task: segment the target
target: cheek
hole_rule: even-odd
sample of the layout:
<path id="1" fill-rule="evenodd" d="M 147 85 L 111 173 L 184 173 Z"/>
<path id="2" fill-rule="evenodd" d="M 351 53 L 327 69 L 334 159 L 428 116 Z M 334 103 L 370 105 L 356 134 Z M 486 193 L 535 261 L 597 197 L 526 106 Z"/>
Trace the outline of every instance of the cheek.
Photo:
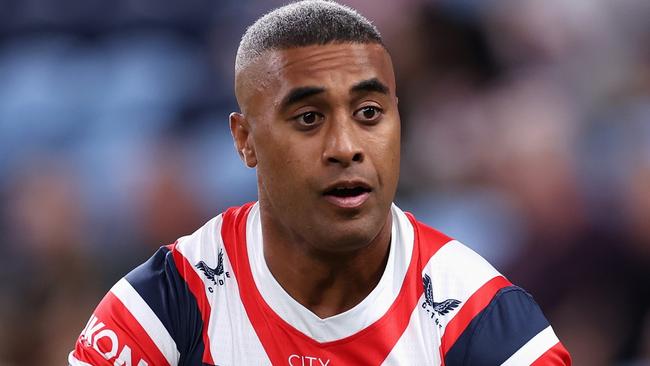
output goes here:
<path id="1" fill-rule="evenodd" d="M 285 192 L 290 195 L 305 186 L 305 181 L 309 174 L 307 160 L 311 153 L 307 148 L 304 143 L 293 141 L 285 135 L 279 136 L 268 134 L 259 138 L 258 150 L 258 174 L 261 181 L 270 189 L 278 193 Z"/>
<path id="2" fill-rule="evenodd" d="M 286 156 L 290 156 L 290 146 L 284 138 L 278 129 L 273 127 L 276 123 L 270 117 L 266 116 L 260 119 L 259 123 L 253 134 L 257 157 L 260 165 L 261 170 L 265 171 L 274 170 L 282 167 L 282 161 L 286 160 Z"/>
<path id="3" fill-rule="evenodd" d="M 368 146 L 372 150 L 375 157 L 375 164 L 379 164 L 378 168 L 384 173 L 389 173 L 399 169 L 400 151 L 400 138 L 399 123 L 389 124 L 382 132 L 373 134 L 367 138 Z"/>

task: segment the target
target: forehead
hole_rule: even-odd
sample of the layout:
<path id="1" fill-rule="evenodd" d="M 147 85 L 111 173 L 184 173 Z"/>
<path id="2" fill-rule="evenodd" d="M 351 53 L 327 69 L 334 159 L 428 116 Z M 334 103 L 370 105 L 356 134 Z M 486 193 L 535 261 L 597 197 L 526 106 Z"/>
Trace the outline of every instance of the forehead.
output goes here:
<path id="1" fill-rule="evenodd" d="M 265 99 L 280 99 L 283 93 L 293 88 L 307 86 L 322 87 L 329 91 L 343 90 L 347 91 L 349 87 L 362 80 L 376 78 L 389 87 L 391 95 L 395 90 L 395 83 L 392 63 L 389 54 L 381 44 L 342 43 L 338 44 L 317 45 L 287 49 L 266 51 L 259 59 L 249 76 L 254 82 L 258 97 Z M 273 93 L 268 92 L 273 89 Z"/>
<path id="2" fill-rule="evenodd" d="M 348 73 L 366 76 L 370 73 L 375 73 L 379 76 L 392 74 L 392 65 L 388 54 L 383 46 L 376 44 L 343 43 L 339 44 L 316 45 L 290 49 L 269 51 L 266 65 L 269 71 L 277 75 L 281 79 L 290 81 L 308 79 L 312 77 L 322 78 L 322 76 L 332 73 Z"/>

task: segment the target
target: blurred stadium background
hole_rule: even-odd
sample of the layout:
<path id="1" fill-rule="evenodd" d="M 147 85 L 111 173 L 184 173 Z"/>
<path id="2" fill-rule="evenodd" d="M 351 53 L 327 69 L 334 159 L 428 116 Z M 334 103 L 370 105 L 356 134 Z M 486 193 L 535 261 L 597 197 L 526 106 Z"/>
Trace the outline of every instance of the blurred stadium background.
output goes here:
<path id="1" fill-rule="evenodd" d="M 455 236 L 492 261 L 508 278 L 532 292 L 579 365 L 650 365 L 650 20 L 650 2 L 642 0 L 405 0 L 345 1 L 378 24 L 392 53 L 397 75 L 403 126 L 403 165 L 397 203 L 424 221 Z M 0 366 L 65 364 L 66 356 L 97 302 L 116 280 L 163 245 L 193 230 L 226 207 L 255 199 L 255 175 L 237 159 L 227 125 L 228 113 L 237 109 L 232 90 L 234 55 L 242 32 L 255 18 L 281 2 L 255 0 L 114 0 L 0 0 L 0 362 Z"/>

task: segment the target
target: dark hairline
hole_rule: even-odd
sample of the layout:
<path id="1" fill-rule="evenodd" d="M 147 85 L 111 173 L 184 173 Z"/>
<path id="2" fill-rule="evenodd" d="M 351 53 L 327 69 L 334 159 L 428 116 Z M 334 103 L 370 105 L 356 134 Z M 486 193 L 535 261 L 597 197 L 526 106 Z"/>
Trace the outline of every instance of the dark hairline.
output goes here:
<path id="1" fill-rule="evenodd" d="M 242 70 L 247 66 L 256 62 L 259 58 L 264 57 L 267 53 L 277 51 L 284 51 L 302 48 L 307 47 L 318 46 L 341 45 L 376 45 L 381 46 L 388 54 L 389 51 L 385 44 L 381 41 L 359 41 L 337 40 L 320 43 L 315 42 L 313 43 L 298 45 L 281 46 L 264 48 L 265 49 L 260 50 L 258 54 L 248 59 L 244 65 L 239 65 L 242 67 L 236 68 L 236 71 Z"/>
<path id="2" fill-rule="evenodd" d="M 273 10 L 256 20 L 244 33 L 237 51 L 235 66 L 236 73 L 254 62 L 267 51 L 282 50 L 318 45 L 353 43 L 362 44 L 378 44 L 386 48 L 380 33 L 372 23 L 352 8 L 331 1 L 315 0 L 306 0 L 289 4 Z"/>

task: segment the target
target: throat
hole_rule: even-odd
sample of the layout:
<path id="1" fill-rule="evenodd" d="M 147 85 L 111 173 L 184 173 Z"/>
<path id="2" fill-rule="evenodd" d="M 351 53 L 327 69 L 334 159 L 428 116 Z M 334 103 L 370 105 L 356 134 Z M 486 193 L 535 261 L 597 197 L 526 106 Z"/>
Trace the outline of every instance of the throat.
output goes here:
<path id="1" fill-rule="evenodd" d="M 388 263 L 390 251 L 390 236 L 382 243 L 378 242 L 351 253 L 311 253 L 295 248 L 291 248 L 284 242 L 274 245 L 265 240 L 264 244 L 263 257 L 270 274 L 291 298 L 318 317 L 323 319 L 343 313 L 353 308 L 363 301 L 379 284 Z"/>
<path id="2" fill-rule="evenodd" d="M 355 307 L 370 295 L 380 282 L 388 263 L 391 245 L 392 222 L 390 213 L 377 234 L 363 245 L 351 246 L 356 249 L 333 251 L 328 249 L 328 245 L 317 245 L 294 232 L 275 220 L 274 215 L 265 215 L 262 209 L 260 232 L 261 249 L 260 258 L 268 269 L 267 274 L 273 278 L 274 286 L 278 285 L 294 300 L 319 318 L 324 319 L 343 313 Z"/>
<path id="3" fill-rule="evenodd" d="M 296 273 L 289 276 L 284 276 L 279 272 L 277 276 L 272 269 L 271 272 L 277 281 L 291 297 L 319 318 L 324 319 L 346 312 L 359 304 L 378 286 L 387 264 L 388 256 L 388 251 L 384 258 L 376 267 L 369 270 L 367 263 L 351 263 L 347 261 L 340 262 L 335 265 L 328 265 L 321 263 L 314 263 L 310 265 L 300 266 Z"/>

